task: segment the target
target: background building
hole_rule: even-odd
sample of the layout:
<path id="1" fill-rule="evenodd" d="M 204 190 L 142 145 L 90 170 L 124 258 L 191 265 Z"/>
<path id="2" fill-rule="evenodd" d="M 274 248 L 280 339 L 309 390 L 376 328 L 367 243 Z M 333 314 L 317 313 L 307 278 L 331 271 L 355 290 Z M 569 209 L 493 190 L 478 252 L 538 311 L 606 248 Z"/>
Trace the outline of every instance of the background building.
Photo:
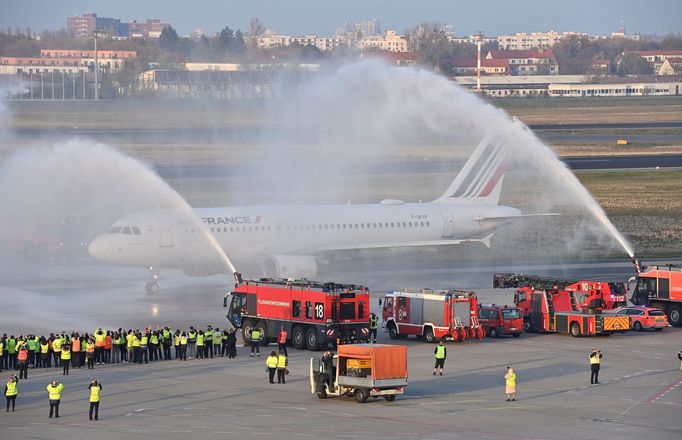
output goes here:
<path id="1" fill-rule="evenodd" d="M 158 19 L 149 19 L 144 22 L 140 22 L 134 21 L 130 23 L 123 22 L 119 19 L 102 17 L 98 17 L 96 13 L 87 13 L 80 16 L 67 17 L 67 32 L 80 37 L 87 37 L 91 36 L 95 30 L 101 31 L 114 38 L 126 38 L 130 37 L 147 38 L 158 38 L 163 28 L 170 25 L 167 23 L 163 23 Z"/>
<path id="2" fill-rule="evenodd" d="M 534 32 L 529 34 L 523 33 L 517 33 L 513 35 L 501 35 L 497 37 L 499 49 L 504 50 L 524 50 L 540 48 L 547 48 L 551 47 L 566 37 L 573 36 L 586 37 L 587 33 L 567 32 L 559 33 L 551 30 L 548 32 Z"/>

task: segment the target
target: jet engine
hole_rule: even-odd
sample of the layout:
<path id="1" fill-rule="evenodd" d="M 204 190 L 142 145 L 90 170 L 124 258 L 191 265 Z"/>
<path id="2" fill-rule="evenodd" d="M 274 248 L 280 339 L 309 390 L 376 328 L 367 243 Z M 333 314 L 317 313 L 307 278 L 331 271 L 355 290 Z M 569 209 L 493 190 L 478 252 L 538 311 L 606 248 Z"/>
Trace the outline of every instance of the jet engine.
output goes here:
<path id="1" fill-rule="evenodd" d="M 271 255 L 266 258 L 263 264 L 263 276 L 271 278 L 314 278 L 317 273 L 318 265 L 315 257 L 304 255 Z"/>

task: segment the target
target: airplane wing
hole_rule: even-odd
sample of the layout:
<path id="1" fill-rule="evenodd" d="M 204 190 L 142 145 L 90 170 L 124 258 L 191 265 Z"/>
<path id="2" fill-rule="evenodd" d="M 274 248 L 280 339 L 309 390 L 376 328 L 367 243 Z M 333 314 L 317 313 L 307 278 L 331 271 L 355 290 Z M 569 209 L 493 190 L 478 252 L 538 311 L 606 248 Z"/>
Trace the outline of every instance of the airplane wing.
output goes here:
<path id="1" fill-rule="evenodd" d="M 403 242 L 388 242 L 378 243 L 338 245 L 312 247 L 308 249 L 297 252 L 298 253 L 310 253 L 330 251 L 357 250 L 382 249 L 413 247 L 429 247 L 455 245 L 466 243 L 481 243 L 490 248 L 490 240 L 494 234 L 489 234 L 488 236 L 478 239 L 452 239 L 434 240 Z"/>

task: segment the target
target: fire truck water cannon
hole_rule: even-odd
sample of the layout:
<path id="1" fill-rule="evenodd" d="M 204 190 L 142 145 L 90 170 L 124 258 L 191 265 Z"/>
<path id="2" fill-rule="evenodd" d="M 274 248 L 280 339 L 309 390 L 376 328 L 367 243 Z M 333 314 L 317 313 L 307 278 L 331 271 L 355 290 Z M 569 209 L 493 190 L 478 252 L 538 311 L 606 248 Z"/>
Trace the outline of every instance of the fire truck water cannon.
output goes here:
<path id="1" fill-rule="evenodd" d="M 414 335 L 431 343 L 443 340 L 459 342 L 469 339 L 481 339 L 485 338 L 485 332 L 478 320 L 478 304 L 476 295 L 472 292 L 451 290 L 411 289 L 402 289 L 390 292 L 379 302 L 382 307 L 382 326 L 392 339 L 403 339 L 410 335 Z"/>
<path id="2" fill-rule="evenodd" d="M 338 343 L 366 342 L 369 337 L 369 290 L 362 286 L 329 282 L 317 282 L 304 279 L 294 280 L 262 278 L 258 280 L 241 280 L 224 298 L 223 306 L 228 308 L 227 320 L 236 329 L 241 329 L 244 342 L 248 344 L 252 342 L 253 331 L 257 329 L 258 341 L 264 345 L 278 340 L 282 327 L 286 333 L 286 342 L 299 349 L 319 350 Z"/>

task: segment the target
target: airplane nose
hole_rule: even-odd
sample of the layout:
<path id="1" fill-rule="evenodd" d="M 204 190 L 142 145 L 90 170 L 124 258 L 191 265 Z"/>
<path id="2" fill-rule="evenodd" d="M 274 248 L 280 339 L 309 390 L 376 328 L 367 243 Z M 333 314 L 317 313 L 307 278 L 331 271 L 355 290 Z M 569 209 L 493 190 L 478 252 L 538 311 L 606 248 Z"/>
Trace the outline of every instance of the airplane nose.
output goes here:
<path id="1" fill-rule="evenodd" d="M 106 261 L 110 253 L 110 246 L 108 246 L 108 241 L 105 236 L 100 236 L 96 238 L 89 244 L 88 249 L 89 254 L 94 258 L 101 261 Z"/>

